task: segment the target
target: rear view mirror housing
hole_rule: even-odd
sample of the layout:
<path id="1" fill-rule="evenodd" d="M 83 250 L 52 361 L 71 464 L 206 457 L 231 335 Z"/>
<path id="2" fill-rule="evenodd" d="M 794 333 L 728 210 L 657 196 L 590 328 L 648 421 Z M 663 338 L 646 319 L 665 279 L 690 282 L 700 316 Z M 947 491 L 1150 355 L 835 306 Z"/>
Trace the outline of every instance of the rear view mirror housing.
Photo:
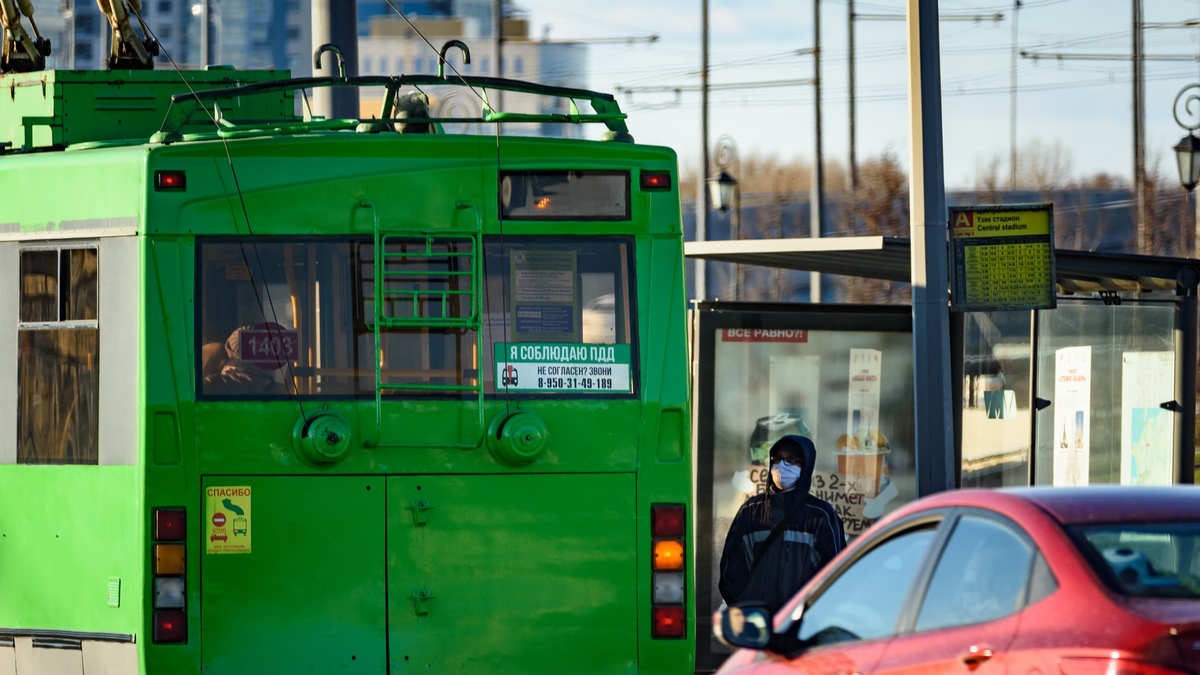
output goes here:
<path id="1" fill-rule="evenodd" d="M 759 605 L 736 605 L 719 610 L 714 617 L 714 631 L 717 638 L 723 643 L 731 647 L 758 650 L 763 650 L 771 643 L 772 633 L 772 613 L 767 607 Z"/>

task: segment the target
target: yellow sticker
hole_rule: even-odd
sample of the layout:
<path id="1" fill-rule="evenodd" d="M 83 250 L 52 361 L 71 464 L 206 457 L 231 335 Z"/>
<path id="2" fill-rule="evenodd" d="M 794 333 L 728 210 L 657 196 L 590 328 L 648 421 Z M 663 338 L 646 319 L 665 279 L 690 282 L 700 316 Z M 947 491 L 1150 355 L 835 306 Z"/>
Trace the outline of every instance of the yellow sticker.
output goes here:
<path id="1" fill-rule="evenodd" d="M 247 486 L 211 486 L 206 488 L 206 507 L 205 512 L 206 534 L 206 552 L 211 554 L 250 553 L 252 529 L 251 524 L 251 488 Z"/>

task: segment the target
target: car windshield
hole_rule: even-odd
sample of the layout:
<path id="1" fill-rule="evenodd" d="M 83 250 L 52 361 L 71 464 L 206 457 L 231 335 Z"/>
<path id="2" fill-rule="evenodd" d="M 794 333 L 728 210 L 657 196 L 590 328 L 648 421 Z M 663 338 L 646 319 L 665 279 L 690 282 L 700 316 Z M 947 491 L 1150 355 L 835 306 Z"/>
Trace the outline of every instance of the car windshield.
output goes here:
<path id="1" fill-rule="evenodd" d="M 1123 594 L 1136 597 L 1200 599 L 1200 523 L 1184 523 L 1087 525 L 1070 528 L 1077 542 L 1101 575 L 1110 579 Z"/>

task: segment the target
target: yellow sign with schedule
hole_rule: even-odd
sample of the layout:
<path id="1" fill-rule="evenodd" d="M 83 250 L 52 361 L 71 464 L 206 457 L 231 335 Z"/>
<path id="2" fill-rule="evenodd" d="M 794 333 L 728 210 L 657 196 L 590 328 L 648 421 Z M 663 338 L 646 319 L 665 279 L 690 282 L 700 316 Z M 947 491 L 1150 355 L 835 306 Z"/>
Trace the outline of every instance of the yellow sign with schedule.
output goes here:
<path id="1" fill-rule="evenodd" d="M 1051 309 L 1056 306 L 1056 278 L 1054 257 L 1053 212 L 1051 203 L 1021 205 L 951 207 L 949 221 L 953 253 L 951 260 L 951 308 L 956 311 Z"/>

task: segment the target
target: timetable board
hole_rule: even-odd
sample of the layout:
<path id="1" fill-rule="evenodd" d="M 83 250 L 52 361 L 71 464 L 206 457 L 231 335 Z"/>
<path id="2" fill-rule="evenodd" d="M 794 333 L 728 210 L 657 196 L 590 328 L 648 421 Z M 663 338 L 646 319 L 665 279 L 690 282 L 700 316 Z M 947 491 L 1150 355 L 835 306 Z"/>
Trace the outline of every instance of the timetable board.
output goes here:
<path id="1" fill-rule="evenodd" d="M 1052 204 L 956 207 L 950 208 L 950 226 L 952 247 L 951 294 L 951 310 L 959 311 L 1050 309 L 1056 307 L 1053 217 Z"/>

